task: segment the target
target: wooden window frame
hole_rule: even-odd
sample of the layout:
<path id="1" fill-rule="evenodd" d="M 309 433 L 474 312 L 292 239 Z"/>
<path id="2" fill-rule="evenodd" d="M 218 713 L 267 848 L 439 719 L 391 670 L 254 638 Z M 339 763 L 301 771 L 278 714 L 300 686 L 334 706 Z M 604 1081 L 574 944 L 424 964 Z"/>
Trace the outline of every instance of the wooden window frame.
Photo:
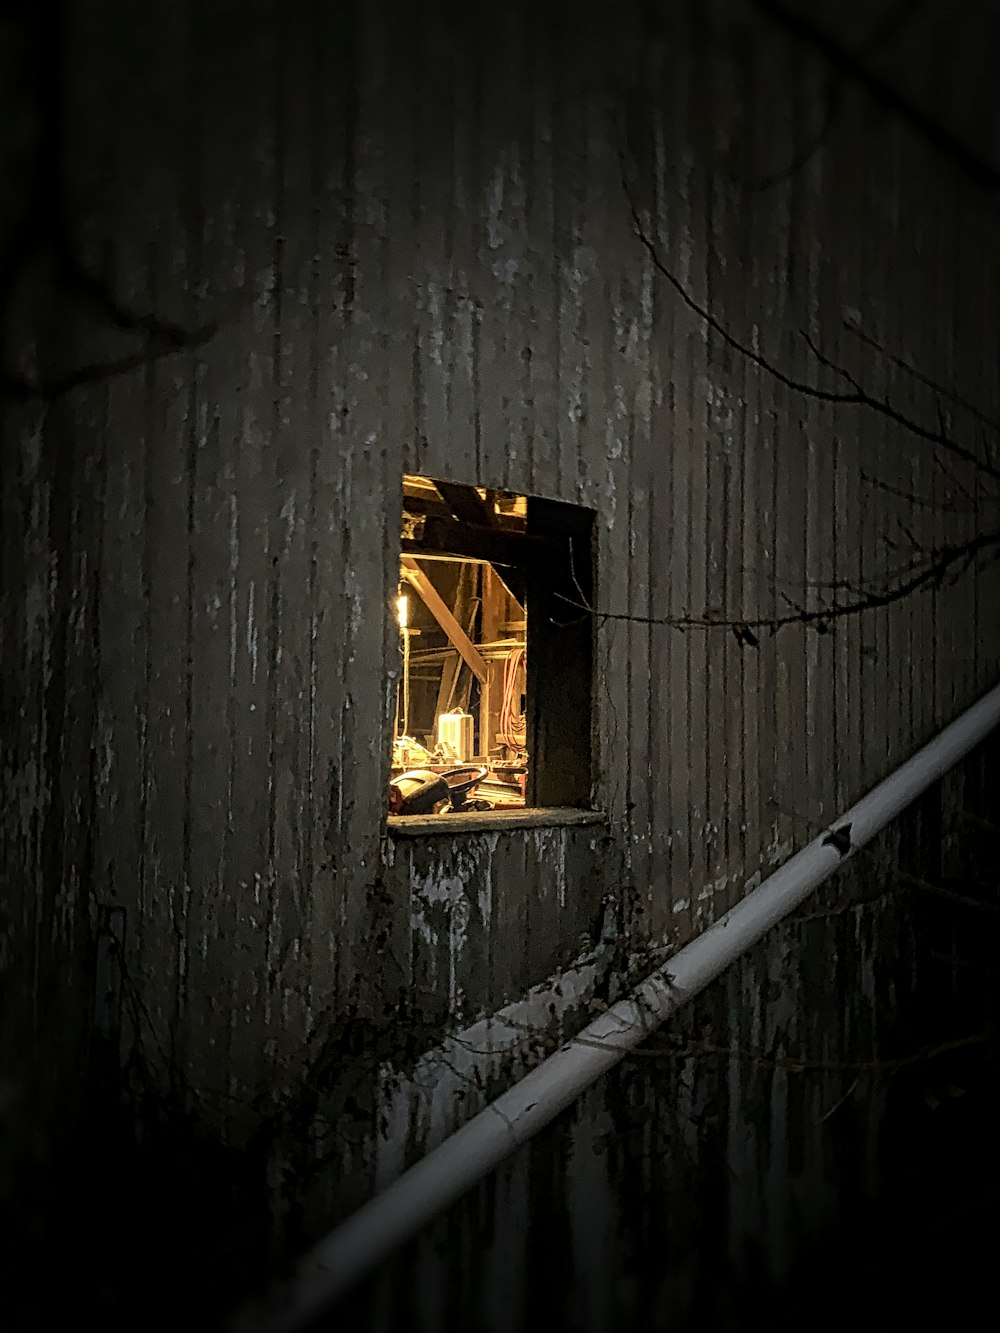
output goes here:
<path id="1" fill-rule="evenodd" d="M 426 477 L 439 492 L 449 512 L 428 512 L 420 537 L 400 538 L 400 558 L 425 556 L 465 558 L 488 561 L 496 567 L 526 611 L 527 673 L 526 677 L 528 778 L 523 810 L 474 812 L 432 817 L 447 820 L 448 831 L 485 827 L 495 818 L 498 826 L 537 825 L 549 810 L 557 820 L 573 811 L 592 811 L 595 773 L 594 712 L 594 639 L 595 511 L 580 506 L 528 495 L 524 532 L 512 532 L 491 521 L 490 510 L 475 487 Z M 431 817 L 391 816 L 389 826 L 403 828 L 417 821 L 430 832 Z"/>

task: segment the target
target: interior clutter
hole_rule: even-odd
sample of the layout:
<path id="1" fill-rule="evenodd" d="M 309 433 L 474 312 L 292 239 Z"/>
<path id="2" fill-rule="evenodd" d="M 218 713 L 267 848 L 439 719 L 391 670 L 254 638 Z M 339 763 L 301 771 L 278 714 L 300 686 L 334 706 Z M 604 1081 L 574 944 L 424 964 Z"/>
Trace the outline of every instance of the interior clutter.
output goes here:
<path id="1" fill-rule="evenodd" d="M 527 620 L 523 573 L 519 570 L 518 545 L 526 532 L 527 500 L 522 496 L 409 475 L 404 477 L 399 586 L 396 607 L 400 662 L 395 714 L 389 800 L 389 815 L 432 815 L 524 807 L 529 766 L 527 742 Z"/>

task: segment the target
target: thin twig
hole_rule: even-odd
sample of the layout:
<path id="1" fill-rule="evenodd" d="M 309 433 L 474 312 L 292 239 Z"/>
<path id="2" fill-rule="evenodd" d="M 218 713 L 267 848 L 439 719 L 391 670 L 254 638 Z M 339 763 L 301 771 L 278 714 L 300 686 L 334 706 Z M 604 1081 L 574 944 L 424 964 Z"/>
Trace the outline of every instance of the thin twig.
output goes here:
<path id="1" fill-rule="evenodd" d="M 858 1086 L 860 1081 L 860 1077 L 855 1077 L 844 1094 L 839 1098 L 835 1102 L 827 1111 L 817 1118 L 813 1122 L 816 1127 L 820 1126 L 830 1119 L 850 1098 Z"/>
<path id="2" fill-rule="evenodd" d="M 887 397 L 879 399 L 870 394 L 845 368 L 836 364 L 821 351 L 806 330 L 802 335 L 819 364 L 844 380 L 849 386 L 848 390 L 829 390 L 791 375 L 732 333 L 709 308 L 698 301 L 663 259 L 658 247 L 644 226 L 630 187 L 623 153 L 620 157 L 621 178 L 636 236 L 656 270 L 670 285 L 689 309 L 728 346 L 783 386 L 803 396 L 825 404 L 860 407 L 875 412 L 915 436 L 949 453 L 989 476 L 1000 479 L 1000 469 L 958 443 L 939 428 L 931 429 L 910 418 L 896 407 Z"/>
<path id="3" fill-rule="evenodd" d="M 895 871 L 896 875 L 904 882 L 921 891 L 940 897 L 958 904 L 991 914 L 1000 914 L 1000 904 L 992 903 L 948 889 L 903 871 Z"/>
<path id="4" fill-rule="evenodd" d="M 872 589 L 852 601 L 837 603 L 813 610 L 795 606 L 791 598 L 784 598 L 793 608 L 785 613 L 772 616 L 740 617 L 686 614 L 660 617 L 600 611 L 583 601 L 577 601 L 557 592 L 553 594 L 559 601 L 602 622 L 619 621 L 640 624 L 668 626 L 679 630 L 720 628 L 776 631 L 792 624 L 811 626 L 819 632 L 827 632 L 830 621 L 858 615 L 893 604 L 924 588 L 941 586 L 987 554 L 994 560 L 1000 553 L 1000 532 L 989 532 L 963 542 L 946 545 L 928 554 L 923 565 L 915 558 L 899 581 L 889 588 Z"/>
<path id="5" fill-rule="evenodd" d="M 890 1059 L 875 1059 L 864 1061 L 833 1061 L 794 1057 L 768 1057 L 758 1050 L 735 1046 L 723 1046 L 710 1043 L 690 1043 L 683 1047 L 654 1047 L 646 1046 L 631 1048 L 626 1054 L 645 1057 L 684 1060 L 713 1056 L 740 1060 L 762 1068 L 795 1074 L 818 1072 L 827 1073 L 890 1074 L 939 1058 L 944 1055 L 990 1042 L 995 1036 L 990 1030 L 965 1036 L 930 1048 L 923 1048 L 907 1056 Z M 615 1045 L 598 1039 L 575 1037 L 574 1043 L 603 1048 Z"/>
<path id="6" fill-rule="evenodd" d="M 866 332 L 854 320 L 844 319 L 843 324 L 848 331 L 880 356 L 918 382 L 966 411 L 982 424 L 992 431 L 1000 433 L 1000 421 L 985 414 L 970 400 L 961 395 L 952 388 L 944 385 L 917 369 L 903 357 L 891 352 L 876 339 Z"/>
<path id="7" fill-rule="evenodd" d="M 925 497 L 917 496 L 901 487 L 897 487 L 862 470 L 860 474 L 862 480 L 873 488 L 902 500 L 912 507 L 925 509 L 940 513 L 967 517 L 973 513 L 972 505 L 962 506 L 944 501 L 935 501 Z M 1000 492 L 994 495 L 982 496 L 983 501 L 1000 503 Z"/>

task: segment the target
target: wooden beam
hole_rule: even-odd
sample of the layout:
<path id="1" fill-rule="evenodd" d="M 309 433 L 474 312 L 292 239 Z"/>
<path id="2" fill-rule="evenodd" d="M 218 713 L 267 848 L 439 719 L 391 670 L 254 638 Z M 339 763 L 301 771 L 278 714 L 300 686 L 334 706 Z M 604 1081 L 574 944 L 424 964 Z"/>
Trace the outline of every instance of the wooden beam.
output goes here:
<path id="1" fill-rule="evenodd" d="M 462 521 L 457 518 L 452 510 L 437 493 L 412 495 L 405 493 L 403 500 L 403 512 L 411 516 L 426 518 L 430 517 L 453 524 Z M 489 522 L 477 521 L 470 524 L 477 531 L 484 527 L 514 534 L 524 534 L 525 524 L 523 519 L 511 514 L 490 514 Z"/>
<path id="2" fill-rule="evenodd" d="M 458 520 L 478 526 L 490 528 L 496 526 L 493 509 L 483 499 L 475 488 L 465 485 L 436 480 L 434 484 L 445 503 Z"/>
<path id="3" fill-rule="evenodd" d="M 496 566 L 490 565 L 491 572 L 509 596 L 518 613 L 518 618 L 524 619 L 526 596 L 524 572 L 512 566 Z M 492 640 L 484 634 L 483 641 L 487 642 Z"/>
<path id="4" fill-rule="evenodd" d="M 522 568 L 533 560 L 549 561 L 564 554 L 566 548 L 539 534 L 528 535 L 446 520 L 429 515 L 425 521 L 423 537 L 419 539 L 402 539 L 401 549 L 408 555 L 436 555 L 446 558 L 469 558 Z"/>
<path id="5" fill-rule="evenodd" d="M 482 643 L 492 643 L 501 637 L 500 627 L 510 598 L 506 588 L 499 575 L 492 565 L 486 563 L 482 568 Z M 481 691 L 480 726 L 481 754 L 488 756 L 497 736 L 499 721 L 505 661 L 492 660 L 488 663 L 490 674 L 489 679 Z"/>
<path id="6" fill-rule="evenodd" d="M 412 557 L 404 555 L 401 559 L 401 576 L 409 582 L 419 594 L 434 618 L 480 682 L 486 681 L 488 674 L 486 664 L 427 576 Z"/>
<path id="7" fill-rule="evenodd" d="M 435 717 L 446 711 L 451 706 L 463 661 L 460 655 L 454 650 L 447 650 L 447 658 L 443 660 Z M 458 584 L 453 611 L 454 618 L 458 621 L 463 603 L 469 604 L 469 609 L 465 618 L 467 635 L 471 636 L 479 603 L 469 590 L 473 584 L 472 571 L 477 567 L 470 565 L 461 565 L 459 572 Z"/>

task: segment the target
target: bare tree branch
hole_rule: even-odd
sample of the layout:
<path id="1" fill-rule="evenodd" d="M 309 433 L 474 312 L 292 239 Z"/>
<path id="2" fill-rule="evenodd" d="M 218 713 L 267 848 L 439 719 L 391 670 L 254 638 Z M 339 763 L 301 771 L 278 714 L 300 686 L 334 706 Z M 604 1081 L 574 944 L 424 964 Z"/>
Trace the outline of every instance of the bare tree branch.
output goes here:
<path id="1" fill-rule="evenodd" d="M 952 890 L 905 872 L 898 870 L 894 873 L 899 880 L 922 892 L 941 897 L 957 904 L 990 914 L 1000 914 L 1000 903 L 994 903 Z"/>
<path id="2" fill-rule="evenodd" d="M 865 1061 L 833 1061 L 794 1056 L 772 1057 L 754 1049 L 732 1046 L 722 1046 L 704 1042 L 693 1042 L 679 1048 L 643 1046 L 633 1049 L 630 1054 L 681 1060 L 710 1056 L 742 1060 L 763 1068 L 795 1074 L 811 1072 L 827 1072 L 889 1074 L 934 1060 L 952 1052 L 985 1044 L 994 1039 L 994 1034 L 987 1030 L 914 1052 L 909 1055 L 893 1059 L 876 1059 Z M 606 1045 L 601 1042 L 587 1044 Z"/>
<path id="3" fill-rule="evenodd" d="M 1000 481 L 1000 469 L 955 441 L 942 428 L 928 428 L 904 414 L 887 398 L 879 399 L 870 394 L 845 368 L 836 364 L 821 351 L 807 332 L 801 334 L 819 364 L 846 381 L 850 390 L 829 390 L 790 375 L 728 330 L 711 310 L 699 303 L 663 259 L 656 244 L 644 226 L 629 184 L 625 163 L 621 159 L 622 179 L 637 239 L 646 251 L 655 269 L 670 285 L 689 309 L 728 346 L 789 390 L 825 404 L 861 407 L 888 419 L 910 433 L 942 449 L 989 476 Z"/>
<path id="4" fill-rule="evenodd" d="M 872 350 L 913 379 L 947 400 L 962 408 L 991 431 L 1000 433 L 1000 421 L 985 414 L 971 401 L 917 369 L 906 359 L 889 351 L 877 340 L 863 330 L 860 325 L 852 320 L 845 319 L 843 323 L 844 327 Z"/>
<path id="5" fill-rule="evenodd" d="M 806 330 L 800 330 L 801 336 L 820 365 L 837 375 L 850 385 L 853 392 L 844 401 L 873 410 L 909 432 L 934 445 L 989 476 L 1000 479 L 1000 471 L 973 451 L 955 441 L 948 432 L 943 414 L 938 403 L 938 424 L 936 428 L 927 428 L 895 407 L 887 396 L 877 399 L 866 391 L 855 377 L 824 354 Z"/>
<path id="6" fill-rule="evenodd" d="M 601 622 L 621 621 L 638 624 L 670 626 L 679 630 L 727 628 L 731 630 L 742 645 L 756 647 L 755 631 L 775 632 L 789 625 L 809 626 L 819 633 L 828 633 L 832 621 L 861 614 L 891 605 L 922 589 L 941 587 L 954 580 L 973 564 L 1000 558 L 1000 530 L 942 546 L 922 557 L 918 557 L 897 577 L 890 576 L 890 585 L 870 588 L 852 600 L 814 609 L 798 606 L 786 595 L 781 595 L 791 609 L 783 614 L 756 617 L 717 615 L 709 612 L 659 617 L 599 611 L 584 600 L 578 600 L 556 593 L 556 598 L 568 606 Z"/>

